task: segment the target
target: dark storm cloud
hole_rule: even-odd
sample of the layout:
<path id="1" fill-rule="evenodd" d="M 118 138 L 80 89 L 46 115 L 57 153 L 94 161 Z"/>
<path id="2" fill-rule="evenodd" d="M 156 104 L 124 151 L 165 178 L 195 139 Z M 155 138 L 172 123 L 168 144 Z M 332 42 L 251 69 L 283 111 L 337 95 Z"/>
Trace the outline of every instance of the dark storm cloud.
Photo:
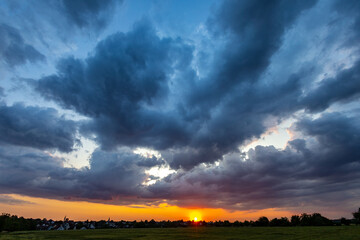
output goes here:
<path id="1" fill-rule="evenodd" d="M 360 138 L 360 122 L 357 120 L 358 116 L 354 117 L 347 117 L 342 114 L 336 113 L 331 114 L 324 114 L 323 117 L 315 120 L 305 119 L 296 124 L 296 128 L 308 135 L 314 136 L 322 147 L 320 153 L 326 153 L 330 150 L 331 154 L 330 154 L 320 160 L 321 164 L 325 170 L 323 174 L 329 174 L 329 171 L 326 171 L 326 168 L 330 166 L 336 173 L 341 175 L 341 171 L 335 167 L 353 162 L 360 162 L 360 152 L 359 148 Z"/>
<path id="2" fill-rule="evenodd" d="M 123 1 L 121 0 L 42 0 L 32 1 L 10 0 L 11 1 L 3 0 L 0 9 L 0 22 L 4 24 L 0 26 L 0 53 L 6 57 L 4 60 L 11 64 L 21 64 L 28 61 L 42 60 L 46 58 L 36 49 L 41 49 L 42 53 L 45 54 L 50 61 L 59 53 L 60 49 L 62 53 L 68 48 L 77 44 L 76 42 L 84 36 L 89 40 L 99 37 L 99 33 L 104 31 L 114 15 L 114 14 Z M 51 53 L 52 56 L 46 55 Z"/>
<path id="3" fill-rule="evenodd" d="M 131 152 L 122 151 L 121 153 L 112 153 L 100 151 L 96 151 L 92 156 L 90 163 L 90 169 L 82 173 L 81 181 L 88 186 L 82 191 L 86 191 L 78 197 L 94 199 L 105 199 L 109 200 L 117 197 L 124 196 L 124 198 L 134 196 L 143 191 L 142 186 L 143 182 L 147 179 L 147 175 L 143 171 L 149 167 L 141 165 L 147 162 L 147 159 Z"/>
<path id="4" fill-rule="evenodd" d="M 178 153 L 172 151 L 170 166 L 174 168 L 182 167 L 188 169 L 202 162 L 213 162 L 229 152 L 236 151 L 238 145 L 251 138 L 257 137 L 265 131 L 264 120 L 272 114 L 276 114 L 282 110 L 288 114 L 288 100 L 297 102 L 294 94 L 289 98 L 292 93 L 299 91 L 300 86 L 295 75 L 283 84 L 279 84 L 272 88 L 257 82 L 259 78 L 269 65 L 271 57 L 281 45 L 283 35 L 292 25 L 298 16 L 305 10 L 313 6 L 316 1 L 299 1 L 295 2 L 279 1 L 264 2 L 258 1 L 225 1 L 212 19 L 208 20 L 208 28 L 216 35 L 225 39 L 223 50 L 217 53 L 209 75 L 205 81 L 198 81 L 191 92 L 187 94 L 185 99 L 186 103 L 181 114 L 186 116 L 190 119 L 196 119 L 191 122 L 201 121 L 201 125 L 194 129 L 201 129 L 195 134 L 190 145 L 193 149 L 180 149 Z M 276 99 L 274 104 L 268 101 Z"/>
<path id="5" fill-rule="evenodd" d="M 301 79 L 307 77 L 308 71 L 300 72 L 291 76 L 286 80 L 280 83 L 273 83 L 272 88 L 266 83 L 259 82 L 249 85 L 245 85 L 239 89 L 239 91 L 230 95 L 211 110 L 210 117 L 203 119 L 200 117 L 202 124 L 193 136 L 189 145 L 185 148 L 181 148 L 176 151 L 172 150 L 163 152 L 171 167 L 190 169 L 200 163 L 210 163 L 222 158 L 224 154 L 238 151 L 238 146 L 248 140 L 259 136 L 264 133 L 269 126 L 266 126 L 268 119 L 275 116 L 280 119 L 287 117 L 294 112 L 302 108 L 299 101 L 299 97 L 301 94 Z M 191 105 L 186 109 L 192 109 Z M 204 107 L 203 112 L 207 110 Z"/>
<path id="6" fill-rule="evenodd" d="M 14 28 L 5 24 L 0 24 L 0 54 L 1 58 L 7 65 L 11 66 L 15 66 L 23 64 L 30 62 L 45 61 L 45 56 L 43 55 L 32 46 L 27 44 L 17 29 Z"/>
<path id="7" fill-rule="evenodd" d="M 37 90 L 44 96 L 93 119 L 81 129 L 85 132 L 96 133 L 98 142 L 105 148 L 111 148 L 119 145 L 151 147 L 165 152 L 170 149 L 168 161 L 173 168 L 190 168 L 202 162 L 214 162 L 227 152 L 236 151 L 237 146 L 247 139 L 258 136 L 267 129 L 262 123 L 274 111 L 279 111 L 288 105 L 272 106 L 249 113 L 253 109 L 274 97 L 278 98 L 275 102 L 279 103 L 288 99 L 290 94 L 299 90 L 299 83 L 291 77 L 286 83 L 277 85 L 277 89 L 271 92 L 263 85 L 238 85 L 245 81 L 255 82 L 268 65 L 270 57 L 281 46 L 281 37 L 303 11 L 313 5 L 314 1 L 303 1 L 290 4 L 275 0 L 273 4 L 258 4 L 259 10 L 251 3 L 238 6 L 238 2 L 225 2 L 212 22 L 216 22 L 216 29 L 226 35 L 230 31 L 229 39 L 226 44 L 226 49 L 217 55 L 217 59 L 213 64 L 215 70 L 206 81 L 198 81 L 191 66 L 193 48 L 180 39 L 160 38 L 155 34 L 155 30 L 144 20 L 136 25 L 133 30 L 125 34 L 117 33 L 100 42 L 91 56 L 84 61 L 72 58 L 64 59 L 58 64 L 58 74 L 41 78 L 37 85 Z M 245 21 L 246 17 L 243 13 L 253 14 L 258 17 L 249 22 Z M 171 79 L 178 73 L 184 74 L 179 78 Z M 266 16 L 265 20 L 259 15 L 258 11 Z M 290 13 L 285 13 L 286 8 L 290 8 Z M 239 8 L 239 12 L 230 10 Z"/>
<path id="8" fill-rule="evenodd" d="M 1 193 L 14 193 L 25 194 L 32 196 L 42 190 L 38 189 L 32 193 L 32 185 L 40 184 L 48 179 L 49 172 L 56 171 L 61 171 L 63 167 L 60 159 L 54 158 L 48 154 L 32 149 L 8 145 L 2 145 L 0 148 L 0 177 Z M 26 186 L 29 186 L 28 191 Z"/>
<path id="9" fill-rule="evenodd" d="M 324 207 L 334 207 L 341 201 L 350 209 L 356 207 L 350 200 L 360 196 L 358 179 L 360 167 L 360 151 L 357 147 L 360 143 L 360 126 L 356 117 L 345 117 L 338 113 L 324 114 L 319 119 L 302 119 L 296 124 L 296 128 L 302 131 L 307 140 L 297 139 L 290 142 L 284 150 L 276 149 L 272 146 L 268 147 L 259 146 L 248 152 L 248 156 L 239 152 L 228 155 L 217 165 L 199 166 L 187 171 L 181 170 L 149 186 L 143 185 L 144 181 L 152 178 L 144 172 L 154 164 L 143 166 L 143 162 L 156 162 L 160 159 L 142 157 L 126 149 L 119 149 L 115 152 L 95 151 L 90 160 L 90 168 L 84 168 L 79 170 L 63 167 L 62 160 L 31 149 L 9 146 L 0 146 L 0 179 L 1 193 L 15 193 L 41 197 L 74 200 L 85 200 L 117 204 L 154 204 L 160 199 L 167 199 L 169 203 L 181 206 L 204 207 L 217 207 L 235 210 L 247 210 L 279 207 L 300 208 L 314 206 L 320 202 Z"/>
<path id="10" fill-rule="evenodd" d="M 313 6 L 316 2 L 315 0 L 297 1 L 284 1 L 280 0 L 268 1 L 229 1 L 224 2 L 215 15 L 208 22 L 208 28 L 217 35 L 225 38 L 225 44 L 224 48 L 216 57 L 214 65 L 214 70 L 211 74 L 210 80 L 198 89 L 201 94 L 196 93 L 194 98 L 199 101 L 204 101 L 208 104 L 211 100 L 215 105 L 219 98 L 223 97 L 235 90 L 238 85 L 245 82 L 256 82 L 269 64 L 271 56 L 280 48 L 285 31 L 290 29 L 294 22 L 303 11 Z"/>
<path id="11" fill-rule="evenodd" d="M 257 146 L 254 150 L 250 150 L 248 159 L 240 153 L 226 157 L 218 166 L 212 166 L 208 167 L 200 166 L 186 172 L 175 173 L 149 187 L 155 196 L 172 200 L 176 204 L 186 206 L 193 206 L 224 207 L 243 210 L 282 207 L 310 206 L 318 201 L 327 206 L 335 206 L 340 201 L 346 201 L 346 198 L 360 197 L 359 187 L 360 183 L 355 180 L 359 177 L 360 163 L 360 151 L 358 147 L 360 143 L 360 126 L 356 118 L 347 118 L 338 113 L 334 114 L 326 114 L 316 120 L 304 119 L 295 125 L 309 137 L 316 139 L 307 141 L 300 139 L 292 140 L 286 149 L 280 150 L 270 147 Z"/>
<path id="12" fill-rule="evenodd" d="M 359 60 L 351 67 L 343 70 L 338 73 L 335 78 L 330 78 L 322 80 L 317 87 L 317 88 L 309 92 L 305 98 L 302 101 L 308 111 L 315 112 L 322 111 L 328 108 L 332 104 L 336 102 L 341 101 L 351 100 L 359 97 L 360 89 L 360 62 Z"/>
<path id="13" fill-rule="evenodd" d="M 0 193 L 15 193 L 39 197 L 74 200 L 85 199 L 95 201 L 105 201 L 114 200 L 114 203 L 133 204 L 137 202 L 137 196 L 144 190 L 142 184 L 149 177 L 144 172 L 148 167 L 139 167 L 140 163 L 145 163 L 147 159 L 124 149 L 120 153 L 112 152 L 95 151 L 90 160 L 90 168 L 84 168 L 79 170 L 64 167 L 62 159 L 56 158 L 35 150 L 20 147 L 8 146 L 0 146 Z"/>
<path id="14" fill-rule="evenodd" d="M 169 91 L 169 78 L 175 71 L 186 70 L 190 64 L 192 51 L 191 47 L 183 43 L 181 39 L 159 38 L 152 27 L 143 20 L 135 26 L 134 30 L 126 34 L 120 33 L 114 34 L 98 44 L 93 55 L 84 61 L 72 58 L 64 59 L 58 64 L 58 74 L 40 79 L 37 85 L 37 90 L 48 99 L 52 99 L 60 103 L 64 107 L 73 109 L 82 114 L 91 117 L 92 121 L 83 128 L 85 132 L 95 132 L 99 141 L 104 148 L 111 148 L 119 144 L 138 146 L 149 146 L 162 149 L 171 146 L 178 141 L 184 141 L 187 137 L 186 131 L 176 117 L 170 112 L 164 112 L 158 105 L 165 106 Z"/>
<path id="15" fill-rule="evenodd" d="M 70 22 L 76 24 L 79 28 L 92 27 L 97 29 L 104 28 L 109 19 L 113 14 L 114 7 L 118 4 L 120 4 L 123 2 L 121 0 L 115 1 L 117 0 L 63 0 L 61 1 L 63 9 L 60 8 L 60 12 L 61 10 Z"/>
<path id="16" fill-rule="evenodd" d="M 333 5 L 333 9 L 339 13 L 342 18 L 349 18 L 352 23 L 352 29 L 347 33 L 348 35 L 348 39 L 345 43 L 346 46 L 357 46 L 358 48 L 358 40 L 360 36 L 360 2 L 355 0 L 342 1 L 338 0 L 336 1 L 335 1 Z"/>
<path id="17" fill-rule="evenodd" d="M 78 141 L 76 137 L 77 127 L 75 122 L 70 120 L 66 120 L 62 117 L 59 117 L 58 112 L 54 109 L 50 108 L 28 107 L 21 104 L 16 104 L 12 106 L 0 105 L 0 142 L 10 144 L 21 146 L 27 146 L 42 149 L 57 149 L 63 152 L 70 152 Z"/>
<path id="18" fill-rule="evenodd" d="M 137 162 L 137 165 L 141 167 L 145 167 L 149 168 L 157 166 L 160 166 L 165 164 L 165 161 L 163 159 L 159 159 L 153 156 L 154 157 L 149 158 L 145 158 L 142 160 Z"/>

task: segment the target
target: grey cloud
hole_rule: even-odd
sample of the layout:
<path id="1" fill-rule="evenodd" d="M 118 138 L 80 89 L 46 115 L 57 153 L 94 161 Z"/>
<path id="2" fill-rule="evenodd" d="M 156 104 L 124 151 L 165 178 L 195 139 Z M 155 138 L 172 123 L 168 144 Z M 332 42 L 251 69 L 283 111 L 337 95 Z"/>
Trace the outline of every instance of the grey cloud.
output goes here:
<path id="1" fill-rule="evenodd" d="M 163 159 L 159 159 L 153 156 L 154 157 L 149 158 L 145 158 L 142 160 L 137 162 L 137 165 L 141 167 L 145 167 L 149 168 L 157 166 L 165 165 L 166 164 L 164 160 Z"/>
<path id="2" fill-rule="evenodd" d="M 63 167 L 62 160 L 34 150 L 16 147 L 0 147 L 0 179 L 1 193 L 14 193 L 51 198 L 73 200 L 84 200 L 116 204 L 157 204 L 165 199 L 168 203 L 189 207 L 218 207 L 233 210 L 251 210 L 271 208 L 310 209 L 319 204 L 330 209 L 342 202 L 346 202 L 344 209 L 348 212 L 358 204 L 351 200 L 360 197 L 359 187 L 360 153 L 358 147 L 360 143 L 359 132 L 360 126 L 356 118 L 345 117 L 338 113 L 324 114 L 319 119 L 302 119 L 295 125 L 307 138 L 292 140 L 284 150 L 277 149 L 272 146 L 268 147 L 259 146 L 248 152 L 248 157 L 243 153 L 237 152 L 226 155 L 218 165 L 199 165 L 189 170 L 181 170 L 157 181 L 154 185 L 146 186 L 142 183 L 150 177 L 144 172 L 154 164 L 143 166 L 144 162 L 156 160 L 142 157 L 125 148 L 110 152 L 95 150 L 90 161 L 90 167 L 77 170 Z"/>
<path id="3" fill-rule="evenodd" d="M 175 173 L 149 187 L 154 196 L 166 198 L 179 206 L 193 206 L 200 202 L 203 207 L 226 207 L 230 209 L 239 209 L 243 210 L 272 208 L 277 207 L 305 208 L 319 204 L 330 207 L 338 205 L 339 201 L 347 201 L 346 198 L 360 197 L 359 186 L 360 152 L 358 147 L 360 143 L 359 133 L 360 127 L 356 118 L 349 118 L 338 113 L 334 114 L 324 114 L 318 120 L 304 119 L 295 124 L 305 135 L 316 139 L 316 144 L 300 139 L 292 140 L 286 149 L 280 150 L 270 147 L 257 146 L 254 150 L 250 150 L 248 158 L 238 152 L 228 156 L 217 166 L 212 165 L 207 167 L 198 166 L 189 171 Z M 351 207 L 356 207 L 352 201 Z"/>
<path id="4" fill-rule="evenodd" d="M 66 108 L 71 108 L 84 115 L 91 117 L 92 121 L 83 127 L 84 132 L 95 132 L 99 141 L 104 148 L 111 148 L 121 144 L 132 146 L 149 146 L 157 148 L 164 148 L 176 144 L 176 141 L 185 141 L 188 136 L 178 118 L 170 113 L 164 112 L 158 105 L 166 106 L 169 89 L 168 79 L 175 71 L 189 68 L 192 54 L 191 47 L 183 43 L 181 39 L 160 38 L 155 34 L 155 30 L 144 20 L 136 25 L 133 30 L 126 34 L 120 33 L 114 34 L 98 44 L 93 55 L 84 61 L 72 58 L 62 60 L 58 66 L 58 74 L 39 79 L 36 89 L 45 97 L 56 101 Z M 190 57 L 176 58 L 184 54 Z"/>
<path id="5" fill-rule="evenodd" d="M 37 0 L 39 1 L 3 0 L 0 9 L 0 22 L 3 23 L 0 27 L 0 53 L 4 62 L 11 66 L 25 63 L 45 60 L 45 54 L 51 65 L 60 52 L 63 54 L 68 50 L 74 50 L 77 41 L 82 37 L 86 37 L 89 41 L 98 39 L 100 33 L 104 31 L 111 20 L 114 14 L 123 1 L 121 0 Z"/>
<path id="6" fill-rule="evenodd" d="M 165 157 L 173 168 L 184 168 L 189 169 L 200 163 L 210 163 L 221 159 L 224 154 L 238 151 L 238 146 L 247 140 L 258 137 L 267 130 L 266 121 L 269 117 L 275 116 L 280 119 L 287 117 L 297 110 L 302 108 L 297 100 L 301 94 L 301 79 L 305 77 L 308 73 L 305 71 L 294 75 L 282 83 L 277 84 L 273 84 L 271 88 L 266 84 L 259 82 L 249 86 L 245 86 L 235 94 L 220 103 L 212 112 L 211 117 L 207 118 L 203 121 L 200 129 L 193 136 L 191 143 L 188 148 L 180 148 L 176 151 L 172 150 Z"/>
<path id="7" fill-rule="evenodd" d="M 76 25 L 81 28 L 88 27 L 93 27 L 99 29 L 104 27 L 108 21 L 111 15 L 113 15 L 116 4 L 121 4 L 122 2 L 121 0 L 117 1 L 113 0 L 62 0 L 61 2 L 62 4 L 64 15 L 67 16 L 68 20 Z"/>
<path id="8" fill-rule="evenodd" d="M 0 148 L 0 179 L 1 193 L 5 194 L 8 193 L 15 193 L 35 196 L 41 190 L 37 189 L 33 189 L 32 185 L 40 184 L 48 179 L 48 173 L 55 170 L 61 170 L 63 167 L 62 162 L 59 158 L 54 158 L 49 155 L 34 149 L 13 146 L 9 145 L 5 146 L 1 145 Z M 32 190 L 36 190 L 32 194 Z"/>
<path id="9" fill-rule="evenodd" d="M 348 33 L 348 39 L 345 43 L 345 46 L 350 47 L 354 46 L 358 47 L 358 40 L 360 36 L 360 5 L 359 1 L 353 0 L 345 1 L 336 0 L 338 1 L 334 1 L 333 8 L 335 11 L 339 13 L 341 18 L 346 19 L 350 19 L 348 20 L 352 23 L 352 27 Z"/>
<path id="10" fill-rule="evenodd" d="M 32 202 L 23 200 L 14 198 L 15 197 L 4 195 L 0 195 L 0 203 L 8 205 L 20 205 L 35 204 Z"/>
<path id="11" fill-rule="evenodd" d="M 0 54 L 2 59 L 7 65 L 11 66 L 15 66 L 23 64 L 30 62 L 45 61 L 45 56 L 43 55 L 31 45 L 27 44 L 17 29 L 14 28 L 5 24 L 0 24 Z"/>
<path id="12" fill-rule="evenodd" d="M 322 153 L 328 156 L 323 157 L 318 161 L 320 165 L 325 165 L 323 169 L 323 174 L 329 174 L 325 167 L 332 167 L 334 174 L 342 174 L 341 169 L 335 169 L 339 166 L 350 163 L 358 162 L 360 159 L 360 152 L 358 148 L 360 141 L 360 125 L 356 117 L 347 117 L 339 113 L 333 113 L 329 114 L 324 114 L 321 118 L 313 120 L 304 118 L 298 123 L 296 125 L 296 129 L 316 138 L 322 148 L 319 149 L 318 154 Z M 332 155 L 327 155 L 330 151 Z"/>
<path id="13" fill-rule="evenodd" d="M 343 101 L 351 100 L 359 97 L 360 89 L 360 60 L 357 60 L 352 67 L 342 70 L 333 78 L 323 79 L 314 90 L 310 91 L 301 101 L 310 112 L 315 112 L 322 111 L 326 109 L 332 104 L 336 102 Z"/>
<path id="14" fill-rule="evenodd" d="M 241 9 L 236 2 L 226 2 L 216 17 L 220 22 L 217 27 L 224 28 L 224 34 L 230 27 L 234 32 L 226 46 L 235 54 L 226 51 L 217 56 L 218 60 L 214 62 L 215 70 L 204 85 L 198 84 L 204 82 L 197 79 L 191 66 L 193 48 L 180 39 L 159 38 L 152 27 L 144 20 L 136 25 L 128 34 L 117 33 L 100 42 L 91 56 L 84 61 L 71 58 L 62 60 L 58 66 L 58 74 L 41 78 L 36 87 L 42 95 L 93 119 L 82 128 L 84 133 L 95 133 L 103 148 L 112 148 L 119 145 L 151 147 L 165 152 L 169 151 L 173 160 L 168 160 L 173 168 L 190 168 L 202 162 L 213 162 L 228 152 L 235 151 L 237 145 L 250 138 L 258 136 L 265 131 L 264 120 L 271 114 L 271 110 L 280 111 L 284 106 L 258 110 L 253 114 L 248 114 L 250 109 L 256 109 L 251 101 L 256 101 L 261 108 L 264 101 L 263 93 L 268 94 L 267 98 L 278 97 L 277 104 L 290 97 L 286 92 L 290 86 L 295 88 L 291 93 L 299 91 L 299 83 L 291 78 L 286 84 L 277 86 L 276 95 L 267 90 L 267 86 L 257 85 L 238 86 L 237 83 L 252 71 L 258 78 L 269 63 L 270 56 L 281 46 L 281 37 L 292 24 L 302 11 L 312 6 L 315 2 L 303 2 L 288 6 L 285 2 L 278 1 L 273 5 L 259 5 L 267 15 L 266 22 L 271 22 L 275 33 L 271 33 L 271 28 L 263 22 L 253 25 L 251 23 L 245 24 L 245 17 L 230 9 Z M 245 36 L 242 29 L 253 28 L 255 33 L 238 48 L 236 43 Z M 244 12 L 257 12 L 251 3 L 244 5 Z M 270 44 L 257 43 L 254 39 L 266 39 L 269 38 Z M 283 9 L 289 7 L 292 14 L 283 16 Z M 233 26 L 238 18 L 244 23 L 239 27 Z M 225 81 L 229 81 L 235 84 L 232 91 Z M 221 16 L 233 14 L 233 18 L 224 20 Z M 175 79 L 170 77 L 179 73 L 186 73 Z M 226 59 L 226 63 L 218 65 L 219 59 Z M 252 55 L 254 60 L 242 61 Z M 278 21 L 282 25 L 277 29 Z M 240 67 L 235 64 L 242 62 Z M 238 127 L 234 130 L 235 122 Z"/>
<path id="15" fill-rule="evenodd" d="M 201 79 L 196 75 L 192 65 L 194 47 L 185 43 L 184 39 L 160 38 L 145 18 L 127 33 L 117 33 L 100 42 L 90 56 L 84 60 L 69 58 L 60 60 L 56 74 L 40 78 L 35 87 L 46 99 L 53 100 L 66 108 L 72 109 L 92 119 L 81 126 L 81 132 L 88 136 L 96 135 L 96 139 L 105 151 L 119 146 L 148 147 L 161 151 L 169 165 L 175 169 L 183 168 L 188 170 L 201 163 L 212 163 L 227 154 L 237 152 L 238 146 L 249 140 L 261 136 L 269 127 L 268 118 L 274 118 L 280 121 L 303 109 L 325 110 L 331 103 L 351 99 L 357 95 L 357 62 L 352 69 L 340 71 L 334 79 L 326 79 L 320 83 L 317 89 L 307 92 L 310 77 L 314 76 L 311 68 L 302 68 L 283 79 L 267 81 L 263 78 L 275 53 L 280 49 L 285 34 L 294 24 L 301 14 L 315 5 L 316 1 L 274 1 L 270 2 L 242 1 L 225 1 L 206 25 L 213 35 L 224 35 L 213 41 L 224 41 L 223 45 L 216 51 L 209 75 Z"/>
<path id="16" fill-rule="evenodd" d="M 42 149 L 57 149 L 64 152 L 71 152 L 75 144 L 79 143 L 76 137 L 77 125 L 74 121 L 63 119 L 65 118 L 59 116 L 58 112 L 54 109 L 50 108 L 28 107 L 21 104 L 16 104 L 12 106 L 0 105 L 0 142 L 10 144 L 21 146 L 27 146 Z"/>
<path id="17" fill-rule="evenodd" d="M 34 2 L 25 2 L 17 0 L 12 1 L 4 1 L 4 9 L 8 9 L 12 12 L 12 16 L 21 16 L 23 19 L 14 19 L 13 24 L 15 25 L 19 24 L 27 30 L 31 26 L 35 25 L 41 28 L 32 30 L 37 32 L 39 30 L 40 37 L 44 37 L 41 32 L 42 30 L 53 30 L 48 27 L 56 28 L 56 27 L 68 33 L 69 30 L 80 29 L 91 31 L 102 31 L 111 19 L 115 12 L 117 6 L 122 4 L 123 0 L 58 0 L 41 0 Z M 3 18 L 3 21 L 11 25 L 12 23 Z M 3 12 L 7 15 L 7 10 Z"/>
<path id="18" fill-rule="evenodd" d="M 259 82 L 260 77 L 269 65 L 271 57 L 281 47 L 283 34 L 289 29 L 297 18 L 303 11 L 312 7 L 316 1 L 299 1 L 295 2 L 277 1 L 268 2 L 254 1 L 226 1 L 220 7 L 214 17 L 210 18 L 207 25 L 212 32 L 225 42 L 223 48 L 215 54 L 215 59 L 211 66 L 211 70 L 205 81 L 197 81 L 194 85 L 194 89 L 186 94 L 185 102 L 181 114 L 192 120 L 198 130 L 189 145 L 196 150 L 179 149 L 180 154 L 173 154 L 170 161 L 170 165 L 175 168 L 183 167 L 188 169 L 202 162 L 213 162 L 225 154 L 236 150 L 238 146 L 246 140 L 259 136 L 267 129 L 263 122 L 271 115 L 285 116 L 296 108 L 297 98 L 301 90 L 300 79 L 304 73 L 295 74 L 281 84 L 275 84 L 271 87 Z"/>
<path id="19" fill-rule="evenodd" d="M 281 47 L 283 34 L 292 26 L 294 22 L 304 10 L 311 8 L 317 2 L 312 0 L 306 1 L 286 1 L 276 0 L 272 1 L 225 1 L 213 17 L 208 20 L 208 28 L 213 31 L 216 35 L 225 36 L 225 45 L 216 58 L 210 78 L 192 97 L 196 101 L 205 101 L 206 104 L 211 103 L 215 105 L 220 99 L 237 90 L 237 86 L 245 82 L 256 82 L 270 63 L 271 56 Z"/>
<path id="20" fill-rule="evenodd" d="M 105 152 L 97 150 L 93 153 L 90 162 L 90 168 L 75 169 L 71 168 L 64 168 L 62 159 L 53 157 L 42 152 L 27 148 L 11 146 L 0 146 L 0 179 L 1 193 L 5 194 L 10 193 L 16 193 L 31 196 L 60 199 L 73 200 L 84 200 L 104 202 L 108 202 L 114 204 L 132 204 L 139 201 L 138 196 L 145 190 L 142 184 L 149 176 L 144 172 L 149 167 L 140 167 L 141 163 L 147 162 L 145 158 L 133 153 L 129 150 L 123 149 L 119 152 Z"/>

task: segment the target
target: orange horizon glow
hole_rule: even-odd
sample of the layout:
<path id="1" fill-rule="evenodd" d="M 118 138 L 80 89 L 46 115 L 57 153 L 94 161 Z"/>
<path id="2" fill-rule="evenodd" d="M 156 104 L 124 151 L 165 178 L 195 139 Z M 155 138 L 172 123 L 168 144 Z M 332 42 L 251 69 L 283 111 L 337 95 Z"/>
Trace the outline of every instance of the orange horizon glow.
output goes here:
<path id="1" fill-rule="evenodd" d="M 149 220 L 153 219 L 157 221 L 168 220 L 188 220 L 196 222 L 201 221 L 209 221 L 226 220 L 233 221 L 256 220 L 263 215 L 271 219 L 277 217 L 281 217 L 285 216 L 289 218 L 295 213 L 279 209 L 266 209 L 258 211 L 228 211 L 224 209 L 206 208 L 193 209 L 163 204 L 156 206 L 143 206 L 139 205 L 129 206 L 122 206 L 88 202 L 84 201 L 65 201 L 50 199 L 30 197 L 22 195 L 11 194 L 2 196 L 9 196 L 15 199 L 30 202 L 22 204 L 12 204 L 0 203 L 0 211 L 8 214 L 22 216 L 26 218 L 44 218 L 56 220 L 61 220 L 66 216 L 70 219 L 75 221 L 90 220 L 106 220 L 109 218 L 115 221 L 125 220 L 132 221 Z"/>

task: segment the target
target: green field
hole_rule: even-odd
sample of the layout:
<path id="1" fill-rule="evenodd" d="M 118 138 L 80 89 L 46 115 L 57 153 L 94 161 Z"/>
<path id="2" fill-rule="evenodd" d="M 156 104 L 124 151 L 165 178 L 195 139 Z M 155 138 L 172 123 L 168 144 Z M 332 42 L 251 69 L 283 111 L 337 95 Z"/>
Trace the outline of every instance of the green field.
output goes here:
<path id="1" fill-rule="evenodd" d="M 343 226 L 339 227 L 252 227 L 230 228 L 209 228 L 185 228 L 129 229 L 88 230 L 68 231 L 33 231 L 23 232 L 1 233 L 0 240 L 11 239 L 97 239 L 121 239 L 125 240 L 136 239 L 153 239 L 158 240 L 171 239 L 178 240 L 182 239 L 186 240 L 193 239 L 205 239 L 209 240 L 214 239 L 243 240 L 272 239 L 276 240 L 287 239 L 308 239 L 315 240 L 319 239 L 330 240 L 345 240 L 349 239 L 360 240 L 360 227 L 354 226 Z"/>

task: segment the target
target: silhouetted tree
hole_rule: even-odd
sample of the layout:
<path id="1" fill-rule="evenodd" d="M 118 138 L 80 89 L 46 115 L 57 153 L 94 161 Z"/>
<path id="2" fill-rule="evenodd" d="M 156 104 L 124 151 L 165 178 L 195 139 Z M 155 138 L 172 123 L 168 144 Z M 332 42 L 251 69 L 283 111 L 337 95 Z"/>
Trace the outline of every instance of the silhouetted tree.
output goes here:
<path id="1" fill-rule="evenodd" d="M 300 225 L 303 226 L 311 226 L 311 215 L 309 215 L 305 213 L 303 213 L 300 217 Z"/>
<path id="2" fill-rule="evenodd" d="M 355 220 L 357 226 L 360 222 L 360 207 L 357 212 L 352 213 Z"/>
<path id="3" fill-rule="evenodd" d="M 224 220 L 223 226 L 227 227 L 231 226 L 231 224 L 228 220 Z"/>
<path id="4" fill-rule="evenodd" d="M 289 218 L 283 217 L 279 219 L 277 218 L 275 218 L 270 221 L 270 226 L 290 226 L 290 223 L 288 219 Z"/>
<path id="5" fill-rule="evenodd" d="M 300 216 L 296 215 L 293 215 L 291 218 L 291 225 L 294 226 L 299 226 L 301 222 L 300 220 Z"/>
<path id="6" fill-rule="evenodd" d="M 11 216 L 10 214 L 4 213 L 0 217 L 0 232 L 3 231 L 12 231 L 31 230 L 35 230 L 36 228 L 36 222 L 32 219 L 26 219 L 22 217 L 19 218 L 18 216 L 14 215 Z"/>
<path id="7" fill-rule="evenodd" d="M 267 217 L 263 216 L 264 217 L 261 217 L 255 222 L 256 226 L 269 226 L 269 221 Z"/>
<path id="8" fill-rule="evenodd" d="M 310 221 L 311 219 L 311 225 L 314 226 L 326 226 L 333 225 L 332 221 L 331 221 L 328 219 L 324 217 L 320 214 L 318 213 L 313 213 L 311 216 Z"/>
<path id="9" fill-rule="evenodd" d="M 238 227 L 244 226 L 244 224 L 243 223 L 239 221 L 235 221 L 233 224 L 233 226 Z"/>
<path id="10" fill-rule="evenodd" d="M 250 226 L 251 223 L 249 221 L 245 220 L 243 224 L 245 226 Z"/>
<path id="11" fill-rule="evenodd" d="M 340 221 L 342 225 L 344 225 L 349 226 L 351 221 L 346 219 L 347 218 L 342 217 Z"/>
<path id="12" fill-rule="evenodd" d="M 300 225 L 303 226 L 328 226 L 333 225 L 333 222 L 330 220 L 324 217 L 320 214 L 318 213 L 314 213 L 311 215 L 304 213 L 300 216 Z"/>
<path id="13" fill-rule="evenodd" d="M 154 219 L 151 219 L 149 222 L 149 227 L 153 228 L 158 227 L 157 224 Z"/>

